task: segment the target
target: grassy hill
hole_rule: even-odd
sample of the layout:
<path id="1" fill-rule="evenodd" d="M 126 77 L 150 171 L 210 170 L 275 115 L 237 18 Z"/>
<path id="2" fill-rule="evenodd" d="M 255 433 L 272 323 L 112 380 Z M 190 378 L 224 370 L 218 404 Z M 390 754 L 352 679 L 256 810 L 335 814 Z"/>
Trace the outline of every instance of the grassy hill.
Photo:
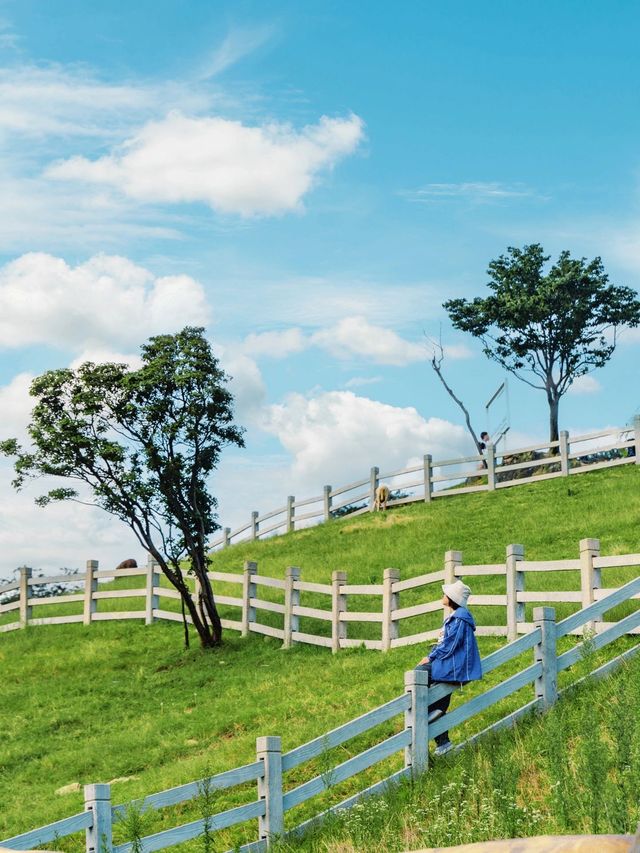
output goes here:
<path id="1" fill-rule="evenodd" d="M 441 568 L 445 550 L 460 550 L 468 564 L 500 562 L 504 560 L 506 544 L 515 543 L 525 544 L 527 559 L 553 559 L 577 556 L 578 540 L 587 537 L 600 538 L 603 553 L 612 554 L 638 550 L 640 543 L 640 465 L 624 467 L 489 492 L 450 497 L 425 504 L 418 503 L 387 512 L 334 520 L 320 526 L 261 541 L 240 544 L 214 554 L 214 568 L 218 570 L 238 570 L 244 560 L 258 560 L 261 573 L 282 577 L 286 565 L 301 566 L 305 580 L 326 581 L 333 569 L 347 570 L 350 583 L 378 582 L 385 567 L 398 567 L 406 577 Z"/>
<path id="2" fill-rule="evenodd" d="M 182 650 L 180 625 L 161 623 L 150 627 L 124 622 L 39 627 L 0 636 L 0 839 L 68 815 L 82 809 L 82 793 L 55 794 L 56 789 L 69 784 L 128 779 L 113 783 L 114 802 L 121 802 L 254 760 L 257 735 L 281 734 L 285 751 L 403 692 L 403 672 L 413 667 L 424 651 L 418 647 L 396 649 L 386 655 L 354 649 L 333 656 L 326 650 L 306 646 L 282 652 L 277 641 L 253 636 L 245 641 L 228 632 L 224 647 L 212 653 Z M 440 568 L 445 549 L 463 550 L 465 563 L 502 562 L 507 543 L 524 543 L 528 558 L 550 559 L 576 555 L 579 538 L 600 537 L 604 555 L 640 551 L 640 469 L 626 467 L 486 494 L 462 496 L 426 505 L 415 505 L 380 515 L 345 519 L 267 541 L 238 545 L 214 556 L 214 569 L 238 571 L 245 559 L 258 560 L 261 573 L 283 577 L 286 565 L 301 566 L 304 580 L 327 581 L 332 569 L 346 569 L 352 582 L 378 582 L 385 566 L 398 567 L 404 578 Z M 464 738 L 531 698 L 530 689 L 509 698 L 480 720 L 473 720 L 454 733 L 455 740 Z M 312 810 L 336 801 L 375 778 L 365 774 L 312 802 Z M 177 807 L 152 818 L 151 830 L 185 821 L 196 807 Z M 305 764 L 287 777 L 287 784 L 297 784 L 319 771 Z M 626 580 L 634 569 L 608 569 L 607 586 Z M 532 588 L 551 588 L 558 579 L 549 573 L 531 580 Z M 368 744 L 365 736 L 338 750 L 342 758 Z M 474 578 L 474 591 L 484 591 L 504 579 Z M 244 834 L 226 836 L 227 845 L 253 838 L 253 826 Z M 484 655 L 501 645 L 500 639 L 480 639 Z M 220 796 L 216 809 L 235 804 L 240 793 Z M 390 722 L 373 734 L 376 739 L 396 731 Z M 309 813 L 303 805 L 290 816 L 297 823 Z M 505 678 L 504 668 L 487 678 L 488 685 Z M 81 850 L 82 838 L 58 846 Z M 388 773 L 400 766 L 398 758 L 388 761 Z"/>

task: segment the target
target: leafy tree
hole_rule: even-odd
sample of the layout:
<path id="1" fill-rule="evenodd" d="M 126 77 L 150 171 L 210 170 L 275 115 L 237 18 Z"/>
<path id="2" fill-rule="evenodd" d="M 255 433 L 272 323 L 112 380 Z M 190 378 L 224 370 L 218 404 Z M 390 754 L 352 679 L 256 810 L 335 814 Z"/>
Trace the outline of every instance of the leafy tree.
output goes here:
<path id="1" fill-rule="evenodd" d="M 41 507 L 55 501 L 73 500 L 98 506 L 127 523 L 143 547 L 150 552 L 181 596 L 183 617 L 188 613 L 204 648 L 221 643 L 221 624 L 208 574 L 207 538 L 218 528 L 215 511 L 218 502 L 207 488 L 207 478 L 216 466 L 223 447 L 230 444 L 244 446 L 242 429 L 233 424 L 233 398 L 225 386 L 227 379 L 200 328 L 187 327 L 177 334 L 152 337 L 142 348 L 142 367 L 133 371 L 123 364 L 82 364 L 77 370 L 65 369 L 51 370 L 33 380 L 30 392 L 36 400 L 28 430 L 33 446 L 25 451 L 14 438 L 0 443 L 0 451 L 15 458 L 15 488 L 20 489 L 27 479 L 52 476 L 79 482 L 81 490 L 59 485 L 35 500 Z M 184 559 L 197 582 L 197 602 L 193 600 L 181 565 Z M 185 644 L 189 644 L 188 624 L 185 617 Z"/>
<path id="2" fill-rule="evenodd" d="M 615 350 L 618 329 L 623 326 L 637 326 L 640 322 L 640 302 L 635 291 L 629 287 L 610 284 L 599 256 L 589 262 L 572 258 L 568 251 L 561 252 L 558 260 L 545 275 L 543 269 L 549 258 L 538 243 L 520 249 L 509 247 L 508 253 L 491 262 L 488 267 L 490 296 L 471 300 L 453 299 L 443 303 L 455 328 L 471 333 L 482 341 L 485 354 L 530 386 L 546 392 L 550 415 L 550 441 L 558 441 L 559 401 L 575 379 L 605 364 Z"/>

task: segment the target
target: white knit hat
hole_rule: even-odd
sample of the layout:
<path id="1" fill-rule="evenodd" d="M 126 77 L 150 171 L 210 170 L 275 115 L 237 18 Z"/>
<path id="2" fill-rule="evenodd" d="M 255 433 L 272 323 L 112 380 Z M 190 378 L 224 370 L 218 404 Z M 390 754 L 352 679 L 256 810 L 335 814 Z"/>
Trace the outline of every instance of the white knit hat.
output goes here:
<path id="1" fill-rule="evenodd" d="M 467 601 L 471 592 L 470 588 L 460 580 L 458 580 L 451 584 L 444 584 L 442 587 L 443 592 L 447 597 L 458 605 L 466 607 Z"/>

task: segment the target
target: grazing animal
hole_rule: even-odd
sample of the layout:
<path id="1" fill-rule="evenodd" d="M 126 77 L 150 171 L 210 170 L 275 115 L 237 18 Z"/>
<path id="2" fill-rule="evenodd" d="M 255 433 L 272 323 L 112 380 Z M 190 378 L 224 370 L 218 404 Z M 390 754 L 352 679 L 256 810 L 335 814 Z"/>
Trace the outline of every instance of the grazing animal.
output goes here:
<path id="1" fill-rule="evenodd" d="M 137 568 L 138 566 L 137 562 L 134 558 L 130 558 L 121 562 L 116 568 L 116 570 L 123 569 Z"/>
<path id="2" fill-rule="evenodd" d="M 378 511 L 382 510 L 386 511 L 388 502 L 390 495 L 390 491 L 388 485 L 382 484 L 376 488 L 375 497 L 374 510 Z"/>

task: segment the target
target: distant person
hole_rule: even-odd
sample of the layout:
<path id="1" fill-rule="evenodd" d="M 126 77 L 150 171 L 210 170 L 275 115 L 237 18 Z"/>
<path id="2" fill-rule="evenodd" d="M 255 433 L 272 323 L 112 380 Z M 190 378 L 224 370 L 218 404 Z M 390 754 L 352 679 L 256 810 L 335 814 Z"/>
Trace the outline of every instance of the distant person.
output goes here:
<path id="1" fill-rule="evenodd" d="M 486 457 L 487 448 L 492 442 L 491 438 L 488 432 L 484 431 L 480 434 L 479 450 L 482 456 Z M 485 457 L 480 463 L 478 467 L 483 469 L 488 467 L 486 459 Z"/>
<path id="2" fill-rule="evenodd" d="M 475 634 L 475 623 L 472 615 L 466 606 L 471 590 L 460 579 L 454 583 L 442 585 L 443 593 L 442 604 L 453 612 L 445 619 L 441 638 L 426 657 L 421 660 L 417 668 L 427 669 L 429 686 L 443 683 L 458 687 L 471 681 L 482 678 L 482 670 L 479 651 Z M 428 706 L 428 722 L 433 723 L 447 712 L 451 699 L 451 693 Z M 435 755 L 440 756 L 448 752 L 453 746 L 446 730 L 435 738 L 436 746 Z"/>
<path id="3" fill-rule="evenodd" d="M 480 440 L 478 447 L 481 457 L 482 457 L 478 464 L 478 470 L 482 470 L 487 468 L 487 464 L 485 458 L 484 460 L 484 456 L 486 449 L 486 444 Z"/>

